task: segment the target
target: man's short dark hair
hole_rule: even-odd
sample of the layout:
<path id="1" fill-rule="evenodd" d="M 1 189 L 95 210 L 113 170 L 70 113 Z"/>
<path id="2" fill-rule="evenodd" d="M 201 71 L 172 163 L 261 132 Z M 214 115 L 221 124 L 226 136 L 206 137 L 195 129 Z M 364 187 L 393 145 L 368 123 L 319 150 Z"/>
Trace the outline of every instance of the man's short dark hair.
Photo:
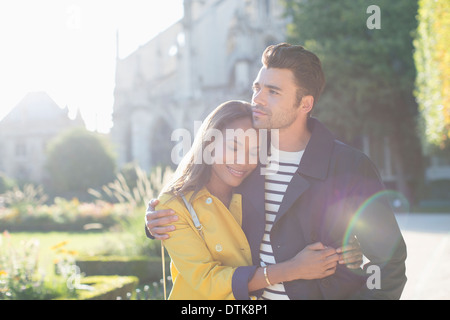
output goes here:
<path id="1" fill-rule="evenodd" d="M 268 46 L 265 50 L 262 56 L 262 64 L 267 68 L 273 68 L 288 69 L 292 71 L 295 77 L 296 82 L 300 89 L 297 93 L 297 99 L 299 103 L 304 95 L 313 95 L 315 103 L 318 100 L 325 86 L 325 78 L 319 58 L 313 53 L 307 50 L 303 46 L 297 45 L 293 45 L 286 43 L 280 43 L 280 44 Z"/>

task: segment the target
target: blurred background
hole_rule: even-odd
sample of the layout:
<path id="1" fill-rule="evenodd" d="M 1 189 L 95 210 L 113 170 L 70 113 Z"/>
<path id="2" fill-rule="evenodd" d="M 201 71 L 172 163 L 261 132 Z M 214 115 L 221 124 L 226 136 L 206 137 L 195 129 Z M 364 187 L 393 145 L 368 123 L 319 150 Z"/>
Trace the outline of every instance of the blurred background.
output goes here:
<path id="1" fill-rule="evenodd" d="M 64 270 L 83 261 L 116 257 L 115 264 L 125 257 L 132 260 L 129 265 L 137 265 L 136 257 L 159 257 L 158 245 L 144 240 L 142 221 L 146 201 L 155 196 L 175 167 L 170 153 L 177 142 L 171 140 L 171 132 L 182 127 L 194 131 L 194 121 L 200 121 L 221 102 L 233 99 L 251 100 L 251 85 L 261 65 L 260 58 L 267 45 L 283 42 L 301 44 L 318 55 L 323 63 L 327 84 L 313 114 L 333 131 L 339 139 L 363 151 L 374 161 L 386 186 L 391 192 L 392 204 L 408 246 L 407 274 L 409 279 L 403 299 L 449 299 L 450 227 L 450 9 L 449 0 L 384 0 L 368 2 L 363 0 L 183 0 L 147 1 L 17 0 L 0 3 L 0 171 L 0 246 L 4 257 L 12 257 L 10 247 L 21 248 L 23 254 L 14 253 L 16 260 L 24 262 L 40 250 L 45 252 L 48 259 L 21 273 L 23 281 L 18 284 L 9 258 L 0 259 L 0 299 L 26 298 L 35 295 L 38 282 L 45 292 L 56 286 L 55 260 L 66 262 Z M 160 274 L 145 280 L 135 272 L 114 270 L 111 274 L 137 276 L 138 281 L 131 281 L 127 292 L 136 297 L 135 287 L 154 298 L 159 298 Z M 94 269 L 91 264 L 79 272 L 62 274 L 78 281 Z M 69 296 L 64 287 L 52 296 Z M 160 269 L 159 259 L 153 270 Z"/>

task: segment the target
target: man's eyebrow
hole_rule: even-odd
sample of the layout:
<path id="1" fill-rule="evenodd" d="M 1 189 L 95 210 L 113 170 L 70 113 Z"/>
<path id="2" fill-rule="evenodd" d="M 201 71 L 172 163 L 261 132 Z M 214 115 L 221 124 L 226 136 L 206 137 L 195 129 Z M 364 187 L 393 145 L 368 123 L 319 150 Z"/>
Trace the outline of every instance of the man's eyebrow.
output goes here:
<path id="1" fill-rule="evenodd" d="M 271 89 L 279 91 L 283 91 L 282 90 L 281 88 L 274 85 L 264 85 L 265 87 Z"/>
<path id="2" fill-rule="evenodd" d="M 266 84 L 265 83 L 264 87 L 267 88 L 274 90 L 280 91 L 281 93 L 282 89 L 281 88 L 274 85 Z M 260 83 L 258 82 L 254 82 L 253 85 L 253 87 L 260 87 Z"/>

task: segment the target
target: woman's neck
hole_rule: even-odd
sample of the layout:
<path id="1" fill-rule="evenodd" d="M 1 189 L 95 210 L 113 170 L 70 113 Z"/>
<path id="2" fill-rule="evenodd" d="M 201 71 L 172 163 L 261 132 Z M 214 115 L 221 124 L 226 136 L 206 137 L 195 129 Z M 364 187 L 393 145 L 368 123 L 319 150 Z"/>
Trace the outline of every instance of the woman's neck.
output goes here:
<path id="1" fill-rule="evenodd" d="M 206 186 L 206 187 L 210 193 L 216 197 L 228 208 L 231 201 L 233 188 L 231 186 L 225 185 L 222 183 L 215 183 L 211 180 Z"/>

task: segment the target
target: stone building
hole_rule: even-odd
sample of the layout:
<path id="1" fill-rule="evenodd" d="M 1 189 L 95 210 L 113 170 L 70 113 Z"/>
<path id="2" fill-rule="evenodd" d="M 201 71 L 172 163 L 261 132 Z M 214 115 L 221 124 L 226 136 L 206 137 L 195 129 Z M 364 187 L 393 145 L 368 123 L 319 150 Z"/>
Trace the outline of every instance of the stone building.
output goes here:
<path id="1" fill-rule="evenodd" d="M 172 148 L 177 142 L 171 142 L 171 133 L 177 128 L 185 128 L 193 132 L 195 120 L 200 121 L 214 108 L 224 101 L 235 99 L 251 100 L 251 85 L 261 65 L 261 54 L 267 45 L 282 42 L 285 38 L 286 20 L 282 17 L 283 8 L 278 0 L 184 0 L 184 17 L 124 59 L 117 60 L 115 96 L 113 119 L 114 125 L 111 132 L 113 142 L 117 145 L 118 163 L 119 167 L 126 163 L 134 161 L 146 170 L 157 164 L 173 164 L 170 157 Z"/>
<path id="2" fill-rule="evenodd" d="M 116 60 L 116 85 L 114 95 L 112 139 L 117 148 L 118 162 L 119 167 L 129 162 L 135 162 L 147 171 L 157 164 L 172 165 L 171 152 L 177 141 L 171 141 L 171 135 L 176 129 L 185 128 L 194 133 L 194 121 L 201 121 L 214 108 L 224 101 L 238 99 L 251 100 L 251 85 L 261 65 L 260 59 L 263 51 L 268 45 L 286 41 L 286 26 L 288 22 L 283 16 L 283 5 L 277 0 L 184 0 L 184 17 L 124 59 Z M 392 149 L 389 137 L 380 140 L 369 136 L 363 136 L 355 146 L 365 152 L 375 163 L 388 187 L 397 188 L 398 174 L 393 158 Z M 431 161 L 426 171 L 426 181 L 434 181 L 438 179 L 450 179 L 450 167 L 447 160 L 444 164 Z M 407 180 L 411 180 L 416 172 L 407 173 Z"/>
<path id="3" fill-rule="evenodd" d="M 71 127 L 83 127 L 84 123 L 79 114 L 73 121 L 68 116 L 68 108 L 61 109 L 45 92 L 33 92 L 26 95 L 11 111 L 7 116 L 0 121 L 0 171 L 10 177 L 21 181 L 43 183 L 47 179 L 44 168 L 46 157 L 46 148 L 49 141 L 63 131 Z"/>

